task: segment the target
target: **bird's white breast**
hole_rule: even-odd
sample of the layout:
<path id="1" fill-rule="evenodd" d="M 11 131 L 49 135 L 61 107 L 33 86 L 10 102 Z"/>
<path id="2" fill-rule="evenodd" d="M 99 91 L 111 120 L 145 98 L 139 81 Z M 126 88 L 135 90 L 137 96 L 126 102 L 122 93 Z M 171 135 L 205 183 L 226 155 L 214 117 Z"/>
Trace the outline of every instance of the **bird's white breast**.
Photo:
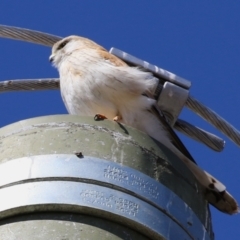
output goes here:
<path id="1" fill-rule="evenodd" d="M 132 125 L 139 113 L 143 110 L 150 109 L 155 100 L 148 98 L 142 96 L 142 93 L 149 90 L 155 82 L 154 77 L 149 73 L 142 72 L 138 69 L 125 66 L 117 66 L 100 56 L 97 51 L 87 49 L 87 51 L 76 51 L 69 55 L 65 59 L 58 67 L 60 75 L 60 79 L 61 93 L 66 106 L 70 114 L 93 116 L 98 113 L 105 115 L 107 118 L 111 119 L 117 115 L 120 115 L 126 124 Z"/>
<path id="2" fill-rule="evenodd" d="M 67 61 L 63 62 L 59 70 L 60 74 L 60 82 L 61 94 L 67 109 L 70 114 L 79 115 L 84 115 L 93 116 L 98 113 L 102 114 L 111 119 L 117 114 L 117 108 L 112 101 L 109 101 L 106 97 L 106 78 L 110 77 L 104 74 L 104 67 L 99 64 L 95 61 L 89 62 L 88 58 L 82 59 L 78 57 L 77 61 L 71 58 Z M 113 88 L 111 91 L 115 91 Z"/>

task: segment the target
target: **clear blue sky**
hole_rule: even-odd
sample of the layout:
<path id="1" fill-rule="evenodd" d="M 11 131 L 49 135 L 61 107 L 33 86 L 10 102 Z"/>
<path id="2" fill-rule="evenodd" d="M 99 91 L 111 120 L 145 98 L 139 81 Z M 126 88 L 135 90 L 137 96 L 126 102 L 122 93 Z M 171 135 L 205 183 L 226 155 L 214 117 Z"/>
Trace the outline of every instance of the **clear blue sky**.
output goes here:
<path id="1" fill-rule="evenodd" d="M 73 0 L 69 1 L 45 0 L 25 0 L 19 1 L 9 0 L 0 2 L 0 24 L 11 25 L 43 31 L 62 36 L 74 34 L 88 37 L 104 46 L 108 49 L 113 46 L 121 49 L 179 75 L 192 82 L 191 94 L 221 115 L 236 127 L 240 129 L 240 116 L 239 112 L 240 100 L 239 88 L 240 70 L 240 2 L 220 0 L 216 1 L 192 1 L 134 0 L 102 0 L 89 0 L 85 1 Z M 200 144 L 181 136 L 183 141 L 198 163 L 201 166 L 225 183 L 229 191 L 240 203 L 240 149 L 234 144 L 208 124 L 187 110 L 180 117 L 226 139 L 226 146 L 223 152 L 217 153 Z M 6 39 L 0 39 L 0 80 L 27 78 L 57 77 L 58 73 L 49 63 L 50 48 Z M 23 93 L 9 93 L 0 95 L 1 116 L 0 121 L 0 127 L 22 119 L 44 115 L 66 113 L 65 109 L 58 91 Z M 213 223 L 216 240 L 240 240 L 240 215 L 228 216 L 212 208 Z"/>

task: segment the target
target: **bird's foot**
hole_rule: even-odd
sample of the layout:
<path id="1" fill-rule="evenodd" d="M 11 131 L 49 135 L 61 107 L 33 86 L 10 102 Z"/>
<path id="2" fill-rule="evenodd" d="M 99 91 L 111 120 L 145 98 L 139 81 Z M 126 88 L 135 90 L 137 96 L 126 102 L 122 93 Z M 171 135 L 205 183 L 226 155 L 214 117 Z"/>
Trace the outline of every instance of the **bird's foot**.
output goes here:
<path id="1" fill-rule="evenodd" d="M 119 121 L 123 118 L 122 117 L 118 115 L 114 117 L 113 120 L 114 121 L 118 122 Z"/>
<path id="2" fill-rule="evenodd" d="M 101 121 L 105 119 L 107 119 L 107 117 L 101 114 L 97 114 L 94 116 L 94 120 L 97 121 Z"/>

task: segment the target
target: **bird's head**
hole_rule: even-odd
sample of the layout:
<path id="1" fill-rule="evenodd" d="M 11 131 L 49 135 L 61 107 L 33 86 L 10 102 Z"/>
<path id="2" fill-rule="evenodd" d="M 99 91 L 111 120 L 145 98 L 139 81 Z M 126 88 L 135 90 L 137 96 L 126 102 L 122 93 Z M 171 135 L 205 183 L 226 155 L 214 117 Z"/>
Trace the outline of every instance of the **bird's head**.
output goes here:
<path id="1" fill-rule="evenodd" d="M 101 48 L 99 45 L 92 41 L 86 38 L 81 37 L 73 35 L 62 39 L 54 44 L 52 48 L 52 53 L 50 57 L 49 56 L 49 61 L 53 63 L 53 65 L 57 67 L 58 68 L 60 64 L 66 57 L 70 55 L 75 51 L 79 51 L 90 48 Z"/>

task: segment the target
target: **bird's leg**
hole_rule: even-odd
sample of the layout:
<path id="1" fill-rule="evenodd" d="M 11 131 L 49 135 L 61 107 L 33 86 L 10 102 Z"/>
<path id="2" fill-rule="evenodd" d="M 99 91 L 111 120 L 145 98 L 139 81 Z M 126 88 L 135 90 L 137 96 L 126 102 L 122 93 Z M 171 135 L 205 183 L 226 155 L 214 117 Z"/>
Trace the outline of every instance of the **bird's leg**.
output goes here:
<path id="1" fill-rule="evenodd" d="M 94 117 L 95 122 L 96 121 L 100 121 L 106 119 L 107 119 L 107 117 L 101 114 L 96 114 Z"/>
<path id="2" fill-rule="evenodd" d="M 112 120 L 117 122 L 121 120 L 123 118 L 119 115 L 117 115 L 113 118 L 114 119 Z"/>

